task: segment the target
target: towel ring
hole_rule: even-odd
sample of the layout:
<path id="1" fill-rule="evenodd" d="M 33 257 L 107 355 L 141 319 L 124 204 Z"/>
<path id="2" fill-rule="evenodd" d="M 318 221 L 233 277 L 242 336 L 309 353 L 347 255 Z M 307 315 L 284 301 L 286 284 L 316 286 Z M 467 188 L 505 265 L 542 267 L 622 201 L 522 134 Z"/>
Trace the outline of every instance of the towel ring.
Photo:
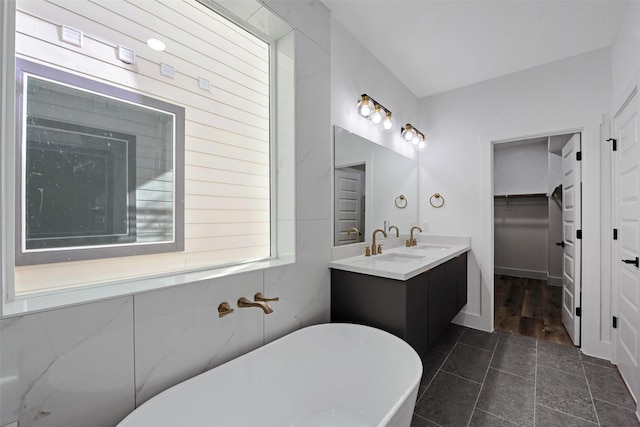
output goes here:
<path id="1" fill-rule="evenodd" d="M 438 193 L 434 193 L 429 200 L 431 205 L 435 208 L 441 208 L 445 203 L 445 199 Z M 434 204 L 433 198 L 437 199 L 441 199 L 442 201 L 438 204 Z"/>
<path id="2" fill-rule="evenodd" d="M 396 198 L 395 200 L 395 204 L 397 208 L 404 209 L 407 205 L 407 200 L 405 196 L 401 194 L 401 195 Z"/>

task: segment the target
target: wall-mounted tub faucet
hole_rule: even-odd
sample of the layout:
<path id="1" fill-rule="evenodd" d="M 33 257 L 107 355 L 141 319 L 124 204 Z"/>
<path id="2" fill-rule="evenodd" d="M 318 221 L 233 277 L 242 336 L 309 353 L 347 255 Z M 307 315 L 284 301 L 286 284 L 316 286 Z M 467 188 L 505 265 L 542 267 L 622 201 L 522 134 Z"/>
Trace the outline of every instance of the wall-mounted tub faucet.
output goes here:
<path id="1" fill-rule="evenodd" d="M 251 301 L 244 297 L 238 298 L 237 304 L 239 308 L 258 307 L 263 310 L 265 314 L 269 314 L 273 312 L 273 309 L 264 301 Z"/>

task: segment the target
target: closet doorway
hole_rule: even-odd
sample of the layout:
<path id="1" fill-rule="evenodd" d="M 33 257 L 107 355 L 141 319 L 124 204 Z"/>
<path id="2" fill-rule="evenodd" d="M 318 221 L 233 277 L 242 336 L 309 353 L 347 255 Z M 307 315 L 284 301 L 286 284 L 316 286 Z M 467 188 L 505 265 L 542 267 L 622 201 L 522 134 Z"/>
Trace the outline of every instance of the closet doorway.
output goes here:
<path id="1" fill-rule="evenodd" d="M 580 208 L 581 204 L 579 155 L 580 147 L 580 133 L 572 133 L 519 140 L 494 145 L 494 251 L 495 297 L 494 328 L 499 330 L 570 345 L 580 345 L 580 298 L 581 244 L 577 236 L 581 221 Z"/>

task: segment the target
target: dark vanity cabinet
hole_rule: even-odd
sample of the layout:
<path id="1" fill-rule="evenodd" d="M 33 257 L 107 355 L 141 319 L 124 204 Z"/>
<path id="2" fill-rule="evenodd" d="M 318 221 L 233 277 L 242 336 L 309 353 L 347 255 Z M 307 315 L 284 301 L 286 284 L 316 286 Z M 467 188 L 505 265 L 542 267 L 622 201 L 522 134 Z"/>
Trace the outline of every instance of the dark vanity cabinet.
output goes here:
<path id="1" fill-rule="evenodd" d="M 467 252 L 405 281 L 398 280 L 334 269 L 331 270 L 331 321 L 336 322 L 349 322 L 369 325 L 389 332 L 403 339 L 415 348 L 420 356 L 424 355 L 467 301 Z"/>

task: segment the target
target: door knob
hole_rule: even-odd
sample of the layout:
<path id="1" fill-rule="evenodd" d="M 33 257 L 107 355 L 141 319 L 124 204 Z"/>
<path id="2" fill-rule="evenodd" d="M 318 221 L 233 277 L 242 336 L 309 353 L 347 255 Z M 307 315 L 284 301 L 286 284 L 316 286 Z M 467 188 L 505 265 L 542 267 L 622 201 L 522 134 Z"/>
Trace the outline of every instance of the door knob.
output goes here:
<path id="1" fill-rule="evenodd" d="M 564 248 L 565 246 L 565 242 L 563 241 L 561 242 L 556 243 L 557 246 L 560 246 Z"/>
<path id="2" fill-rule="evenodd" d="M 635 265 L 636 268 L 640 267 L 640 261 L 639 257 L 634 258 L 636 259 L 624 259 L 621 261 L 627 264 L 631 264 Z"/>

